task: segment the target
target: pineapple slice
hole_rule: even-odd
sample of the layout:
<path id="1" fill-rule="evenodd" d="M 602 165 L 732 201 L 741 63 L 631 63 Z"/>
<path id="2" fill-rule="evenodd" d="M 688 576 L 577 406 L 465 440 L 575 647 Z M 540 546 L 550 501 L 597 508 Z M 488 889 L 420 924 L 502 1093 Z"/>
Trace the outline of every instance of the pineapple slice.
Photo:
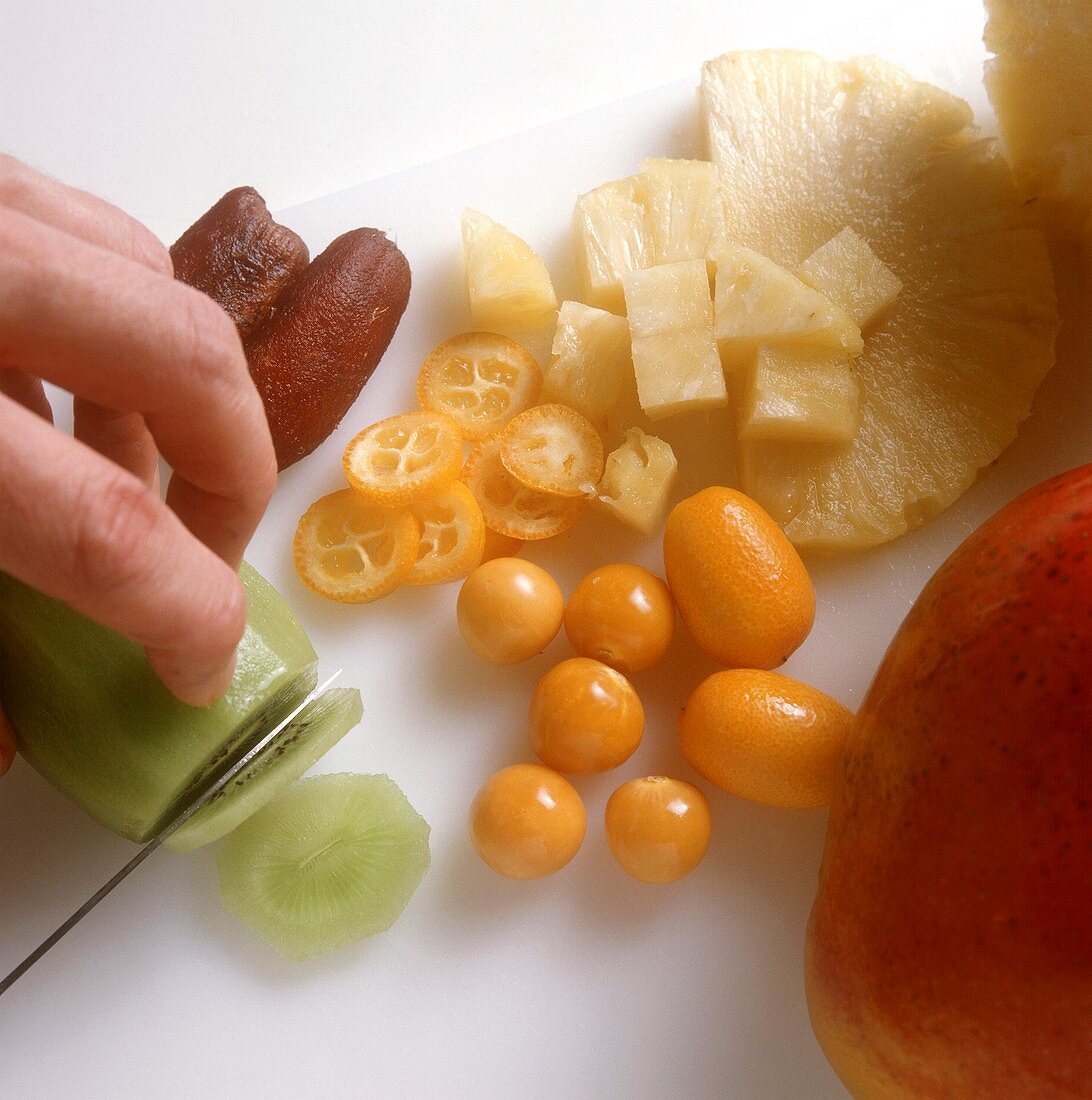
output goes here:
<path id="1" fill-rule="evenodd" d="M 630 428 L 626 433 L 624 442 L 607 456 L 603 475 L 597 488 L 596 503 L 624 523 L 648 535 L 652 534 L 662 521 L 677 474 L 677 461 L 669 444 L 636 428 Z"/>
<path id="2" fill-rule="evenodd" d="M 709 259 L 719 237 L 719 201 L 717 197 L 715 169 L 710 162 L 653 158 L 642 162 L 640 175 L 649 243 L 654 264 L 667 264 L 693 259 Z"/>
<path id="3" fill-rule="evenodd" d="M 1084 0 L 987 0 L 986 46 L 997 56 L 986 64 L 986 88 L 995 109 L 1006 150 L 1027 196 L 1041 198 L 1048 219 L 1060 230 L 1089 236 L 1092 231 L 1092 6 Z"/>
<path id="4" fill-rule="evenodd" d="M 625 318 L 572 300 L 561 304 L 552 347 L 553 361 L 544 374 L 545 400 L 567 404 L 595 423 L 601 423 L 617 403 L 627 377 L 631 372 L 629 327 Z"/>
<path id="5" fill-rule="evenodd" d="M 747 372 L 747 382 L 737 420 L 740 440 L 772 440 L 790 443 L 826 443 L 845 444 L 852 441 L 857 431 L 859 416 L 859 394 L 850 359 L 843 355 L 819 355 L 801 350 L 764 346 L 759 347 L 755 363 Z"/>
<path id="6" fill-rule="evenodd" d="M 627 273 L 649 266 L 652 261 L 646 226 L 641 180 L 637 175 L 602 185 L 578 198 L 574 213 L 574 253 L 584 299 L 590 304 L 614 313 L 623 313 L 625 309 L 622 279 Z"/>
<path id="7" fill-rule="evenodd" d="M 558 304 L 546 266 L 528 244 L 505 227 L 473 209 L 465 209 L 462 216 L 462 235 L 471 317 L 477 327 L 505 332 L 535 330 L 549 323 Z"/>
<path id="8" fill-rule="evenodd" d="M 623 279 L 632 344 L 632 356 L 640 405 L 651 420 L 659 420 L 685 412 L 726 405 L 727 390 L 713 334 L 713 313 L 705 260 L 692 260 L 629 273 Z"/>
<path id="9" fill-rule="evenodd" d="M 902 282 L 875 254 L 864 239 L 849 227 L 845 228 L 810 255 L 798 268 L 798 274 L 803 281 L 840 306 L 861 329 L 865 328 L 894 301 L 902 289 Z"/>
<path id="10" fill-rule="evenodd" d="M 707 137 L 722 189 L 726 237 L 791 268 L 848 224 L 876 246 L 904 286 L 853 365 L 860 388 L 860 428 L 848 447 L 741 440 L 738 451 L 742 488 L 766 507 L 798 545 L 842 549 L 883 543 L 932 518 L 954 501 L 1011 440 L 1052 360 L 1058 318 L 1046 246 L 994 142 L 978 137 L 968 104 L 874 58 L 837 63 L 796 51 L 729 54 L 706 64 L 702 78 Z"/>
<path id="11" fill-rule="evenodd" d="M 851 355 L 859 355 L 864 345 L 859 328 L 838 306 L 782 267 L 749 248 L 723 245 L 716 254 L 714 335 L 730 369 L 751 360 L 759 344 L 764 342 L 797 343 L 825 349 L 842 350 Z"/>

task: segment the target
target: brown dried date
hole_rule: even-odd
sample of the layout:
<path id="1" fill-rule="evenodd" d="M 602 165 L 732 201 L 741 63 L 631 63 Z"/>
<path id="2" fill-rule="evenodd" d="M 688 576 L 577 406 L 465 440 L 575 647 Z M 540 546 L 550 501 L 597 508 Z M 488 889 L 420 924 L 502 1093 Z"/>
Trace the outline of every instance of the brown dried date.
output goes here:
<path id="1" fill-rule="evenodd" d="M 178 239 L 170 250 L 176 278 L 212 297 L 233 320 L 244 340 L 268 314 L 278 296 L 309 263 L 308 247 L 297 234 L 272 219 L 262 198 L 252 187 L 240 187 L 228 192 Z"/>
<path id="2" fill-rule="evenodd" d="M 314 450 L 336 427 L 385 353 L 408 302 L 411 279 L 409 265 L 401 251 L 378 229 L 360 228 L 339 236 L 282 292 L 275 309 L 245 344 L 252 377 L 264 400 L 280 468 L 285 468 Z"/>
<path id="3" fill-rule="evenodd" d="M 386 351 L 408 302 L 411 278 L 409 266 L 402 252 L 378 229 L 360 228 L 341 235 L 308 265 L 306 247 L 296 234 L 272 220 L 261 197 L 252 188 L 240 188 L 230 192 L 184 234 L 171 250 L 177 277 L 208 294 L 230 314 L 239 329 L 252 377 L 262 397 L 281 470 L 312 452 L 336 428 Z"/>

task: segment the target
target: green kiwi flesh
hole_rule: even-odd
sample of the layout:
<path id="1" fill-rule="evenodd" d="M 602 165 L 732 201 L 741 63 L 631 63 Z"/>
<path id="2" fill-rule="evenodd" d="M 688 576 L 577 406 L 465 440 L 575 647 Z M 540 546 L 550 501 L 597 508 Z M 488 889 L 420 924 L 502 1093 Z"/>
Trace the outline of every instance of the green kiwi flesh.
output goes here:
<path id="1" fill-rule="evenodd" d="M 302 780 L 251 816 L 225 840 L 217 855 L 222 898 L 225 907 L 287 958 L 296 961 L 323 954 L 388 929 L 402 913 L 430 865 L 429 828 L 395 783 L 384 775 L 330 774 Z"/>
<path id="2" fill-rule="evenodd" d="M 47 780 L 106 827 L 139 843 L 155 835 L 194 789 L 235 749 L 252 741 L 294 709 L 316 685 L 317 659 L 308 637 L 285 600 L 256 571 L 244 564 L 240 573 L 248 598 L 247 628 L 239 648 L 235 676 L 226 696 L 205 708 L 192 708 L 174 699 L 150 669 L 141 647 L 0 572 L 0 697 L 23 756 Z"/>
<path id="3" fill-rule="evenodd" d="M 166 846 L 178 851 L 192 851 L 226 835 L 301 776 L 360 721 L 363 712 L 358 689 L 341 688 L 328 691 L 309 704 L 236 776 L 166 840 Z"/>

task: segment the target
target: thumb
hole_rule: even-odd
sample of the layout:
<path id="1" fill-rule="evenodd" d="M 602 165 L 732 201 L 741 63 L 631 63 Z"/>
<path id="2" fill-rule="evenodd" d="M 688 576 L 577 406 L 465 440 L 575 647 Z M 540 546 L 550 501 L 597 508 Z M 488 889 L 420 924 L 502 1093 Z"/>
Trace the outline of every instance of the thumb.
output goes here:
<path id="1" fill-rule="evenodd" d="M 14 733 L 0 709 L 0 777 L 6 772 L 13 761 L 16 749 Z"/>

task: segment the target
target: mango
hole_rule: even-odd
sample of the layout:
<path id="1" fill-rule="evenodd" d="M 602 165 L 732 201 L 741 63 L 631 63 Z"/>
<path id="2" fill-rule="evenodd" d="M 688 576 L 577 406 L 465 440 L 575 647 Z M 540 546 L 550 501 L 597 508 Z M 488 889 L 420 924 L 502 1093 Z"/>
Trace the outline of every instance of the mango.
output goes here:
<path id="1" fill-rule="evenodd" d="M 891 644 L 849 735 L 844 770 L 835 792 L 817 896 L 808 926 L 806 980 L 811 1020 L 824 1051 L 848 1088 L 858 1098 L 1031 1100 L 1092 1095 L 1092 642 L 1092 468 L 1091 464 L 1044 483 L 1006 506 L 958 548 L 924 589 Z"/>

